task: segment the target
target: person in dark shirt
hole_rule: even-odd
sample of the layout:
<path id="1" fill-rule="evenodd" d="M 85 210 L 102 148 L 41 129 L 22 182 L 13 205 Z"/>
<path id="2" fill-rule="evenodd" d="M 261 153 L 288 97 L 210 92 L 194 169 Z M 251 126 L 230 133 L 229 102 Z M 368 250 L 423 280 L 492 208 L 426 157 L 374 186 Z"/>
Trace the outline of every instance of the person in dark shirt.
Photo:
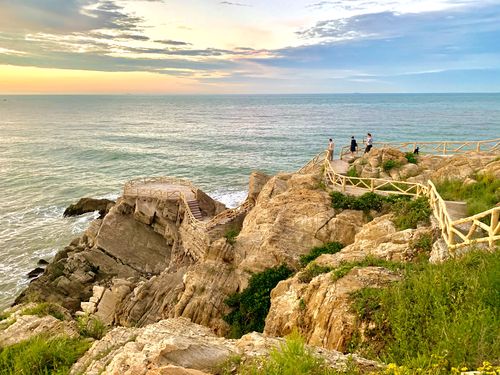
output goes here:
<path id="1" fill-rule="evenodd" d="M 351 137 L 351 141 L 350 148 L 351 154 L 353 157 L 356 152 L 357 154 L 358 145 L 356 141 L 354 136 Z"/>

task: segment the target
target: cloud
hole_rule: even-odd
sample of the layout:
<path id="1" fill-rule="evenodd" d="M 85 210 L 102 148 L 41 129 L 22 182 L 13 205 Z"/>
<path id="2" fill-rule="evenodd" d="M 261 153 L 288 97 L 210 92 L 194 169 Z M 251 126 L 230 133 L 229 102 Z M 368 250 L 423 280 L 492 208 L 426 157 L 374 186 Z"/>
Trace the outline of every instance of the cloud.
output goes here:
<path id="1" fill-rule="evenodd" d="M 142 19 L 126 13 L 123 8 L 112 0 L 22 0 L 1 0 L 0 5 L 0 24 L 3 31 L 18 32 L 47 32 L 57 34 L 64 34 L 74 32 L 86 32 L 98 29 L 107 29 L 127 31 L 137 30 Z"/>
<path id="2" fill-rule="evenodd" d="M 178 46 L 187 46 L 191 45 L 191 43 L 183 42 L 184 41 L 166 40 L 155 40 L 154 42 L 167 45 Z"/>
<path id="3" fill-rule="evenodd" d="M 226 1 L 222 1 L 218 4 L 233 6 L 244 7 L 251 7 L 253 6 L 249 4 L 234 2 Z"/>

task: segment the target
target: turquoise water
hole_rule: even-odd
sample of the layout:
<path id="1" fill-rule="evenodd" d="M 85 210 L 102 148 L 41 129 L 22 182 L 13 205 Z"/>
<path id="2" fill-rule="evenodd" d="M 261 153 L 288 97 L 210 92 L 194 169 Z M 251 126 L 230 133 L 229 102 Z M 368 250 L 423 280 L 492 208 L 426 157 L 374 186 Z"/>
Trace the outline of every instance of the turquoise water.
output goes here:
<path id="1" fill-rule="evenodd" d="M 124 182 L 134 177 L 164 175 L 188 178 L 211 195 L 233 206 L 244 199 L 248 176 L 254 168 L 270 173 L 296 170 L 326 146 L 329 137 L 333 137 L 337 145 L 347 144 L 352 134 L 360 139 L 369 131 L 374 134 L 375 146 L 377 141 L 428 140 L 476 140 L 500 137 L 500 94 L 354 95 L 190 96 L 0 96 L 0 307 L 5 307 L 28 282 L 24 275 L 35 266 L 39 258 L 48 259 L 85 228 L 92 215 L 70 219 L 62 218 L 63 209 L 83 196 L 114 197 L 119 195 Z"/>

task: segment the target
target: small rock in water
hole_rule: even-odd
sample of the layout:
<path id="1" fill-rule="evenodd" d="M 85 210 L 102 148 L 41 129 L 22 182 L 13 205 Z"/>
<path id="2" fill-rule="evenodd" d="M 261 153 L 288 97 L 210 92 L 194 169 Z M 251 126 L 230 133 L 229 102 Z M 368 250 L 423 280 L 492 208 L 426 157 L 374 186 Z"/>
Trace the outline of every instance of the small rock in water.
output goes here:
<path id="1" fill-rule="evenodd" d="M 41 266 L 45 266 L 49 264 L 49 262 L 44 259 L 39 259 L 37 263 L 37 265 Z"/>
<path id="2" fill-rule="evenodd" d="M 34 269 L 27 274 L 27 277 L 30 278 L 30 279 L 38 276 L 44 272 L 44 269 L 40 267 L 38 267 Z"/>
<path id="3" fill-rule="evenodd" d="M 109 210 L 116 202 L 106 199 L 81 198 L 78 202 L 67 207 L 63 214 L 64 217 L 71 216 L 76 216 L 84 214 L 90 212 L 99 211 L 100 217 L 101 219 L 106 215 Z"/>

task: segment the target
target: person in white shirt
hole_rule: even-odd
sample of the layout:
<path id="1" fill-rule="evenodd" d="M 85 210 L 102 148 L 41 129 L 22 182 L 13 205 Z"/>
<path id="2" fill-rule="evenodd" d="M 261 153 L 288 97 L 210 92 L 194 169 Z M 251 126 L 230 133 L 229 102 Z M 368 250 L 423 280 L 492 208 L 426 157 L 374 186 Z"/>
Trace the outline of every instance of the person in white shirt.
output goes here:
<path id="1" fill-rule="evenodd" d="M 373 139 L 371 133 L 367 133 L 366 146 L 364 153 L 368 153 L 371 149 L 373 146 Z"/>
<path id="2" fill-rule="evenodd" d="M 327 148 L 328 153 L 327 156 L 328 160 L 332 161 L 333 159 L 334 143 L 331 137 L 329 140 L 328 146 L 328 150 Z"/>

